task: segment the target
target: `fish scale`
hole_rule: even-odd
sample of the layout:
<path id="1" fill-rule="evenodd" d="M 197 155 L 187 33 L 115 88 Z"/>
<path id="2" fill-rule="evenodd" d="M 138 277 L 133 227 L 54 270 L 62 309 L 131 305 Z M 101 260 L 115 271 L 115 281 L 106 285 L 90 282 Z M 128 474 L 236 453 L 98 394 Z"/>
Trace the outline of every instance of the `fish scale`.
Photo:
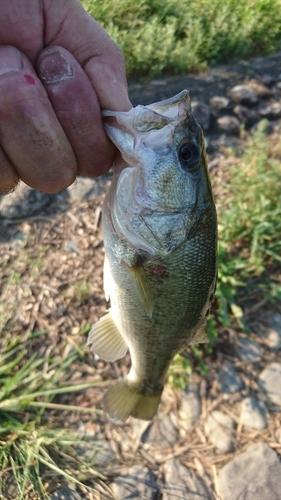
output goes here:
<path id="1" fill-rule="evenodd" d="M 105 199 L 103 210 L 103 232 L 106 257 L 104 275 L 106 297 L 110 297 L 111 307 L 107 314 L 92 327 L 88 341 L 94 353 L 109 361 L 121 358 L 128 348 L 131 356 L 131 368 L 127 377 L 107 392 L 104 399 L 104 408 L 112 418 L 126 420 L 130 415 L 143 419 L 151 419 L 157 411 L 168 368 L 174 356 L 192 343 L 209 341 L 204 328 L 215 289 L 217 270 L 217 228 L 216 211 L 209 178 L 202 130 L 192 115 L 189 105 L 188 93 L 184 91 L 171 99 L 147 106 L 139 106 L 127 112 L 105 112 L 105 127 L 109 136 L 119 149 L 123 159 L 115 165 L 112 185 Z"/>

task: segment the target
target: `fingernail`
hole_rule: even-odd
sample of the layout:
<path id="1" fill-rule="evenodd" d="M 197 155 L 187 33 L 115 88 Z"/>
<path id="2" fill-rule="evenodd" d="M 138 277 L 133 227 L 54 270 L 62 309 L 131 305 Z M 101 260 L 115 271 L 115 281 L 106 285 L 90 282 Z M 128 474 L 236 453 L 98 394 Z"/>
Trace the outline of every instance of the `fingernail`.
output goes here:
<path id="1" fill-rule="evenodd" d="M 38 72 L 43 84 L 54 84 L 63 82 L 72 79 L 73 75 L 73 71 L 70 63 L 67 58 L 60 49 L 55 47 L 51 47 L 42 52 L 39 58 L 38 63 Z"/>
<path id="2" fill-rule="evenodd" d="M 0 49 L 0 75 L 21 70 L 23 66 L 21 53 L 15 47 L 9 46 L 1 46 Z"/>

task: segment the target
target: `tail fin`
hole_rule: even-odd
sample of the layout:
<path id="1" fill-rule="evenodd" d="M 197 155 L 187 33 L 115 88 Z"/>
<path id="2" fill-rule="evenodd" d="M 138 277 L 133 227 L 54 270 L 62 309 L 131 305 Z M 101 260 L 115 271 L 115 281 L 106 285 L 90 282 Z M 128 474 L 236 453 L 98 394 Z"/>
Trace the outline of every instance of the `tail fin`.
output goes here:
<path id="1" fill-rule="evenodd" d="M 153 418 L 157 411 L 162 392 L 155 394 L 145 394 L 138 392 L 136 387 L 131 384 L 127 379 L 124 379 L 106 393 L 104 399 L 104 408 L 110 417 L 124 421 L 130 416 L 141 419 L 150 420 Z"/>

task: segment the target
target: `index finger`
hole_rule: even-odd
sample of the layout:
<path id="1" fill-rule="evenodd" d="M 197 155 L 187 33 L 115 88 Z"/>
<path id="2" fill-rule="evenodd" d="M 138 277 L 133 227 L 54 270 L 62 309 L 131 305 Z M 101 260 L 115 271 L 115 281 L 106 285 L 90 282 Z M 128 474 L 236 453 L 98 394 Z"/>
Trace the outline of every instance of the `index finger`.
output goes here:
<path id="1" fill-rule="evenodd" d="M 122 52 L 103 29 L 84 9 L 77 0 L 67 0 L 67 2 L 59 2 L 50 0 L 44 2 L 46 23 L 45 36 L 45 46 L 54 45 L 58 45 L 63 47 L 73 54 L 85 71 L 89 78 L 95 90 L 102 108 L 107 109 L 123 111 L 129 110 L 132 106 L 129 100 L 126 79 L 125 61 Z"/>

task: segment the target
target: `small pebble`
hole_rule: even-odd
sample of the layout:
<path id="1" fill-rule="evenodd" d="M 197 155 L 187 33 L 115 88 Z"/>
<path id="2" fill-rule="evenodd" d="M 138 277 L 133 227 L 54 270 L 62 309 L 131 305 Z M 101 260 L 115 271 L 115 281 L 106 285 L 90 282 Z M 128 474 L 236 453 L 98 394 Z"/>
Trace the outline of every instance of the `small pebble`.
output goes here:
<path id="1" fill-rule="evenodd" d="M 213 411 L 208 417 L 205 426 L 205 431 L 209 438 L 211 442 L 220 452 L 225 453 L 229 453 L 234 451 L 234 437 L 233 432 L 235 424 L 234 420 L 229 416 L 222 412 L 218 411 Z"/>
<path id="2" fill-rule="evenodd" d="M 196 423 L 200 416 L 201 412 L 201 401 L 199 395 L 199 388 L 198 384 L 194 383 L 190 383 L 186 390 L 181 392 L 181 396 L 179 412 L 180 412 L 181 422 L 185 428 L 189 428 Z"/>
<path id="3" fill-rule="evenodd" d="M 241 390 L 244 386 L 243 381 L 237 373 L 233 364 L 227 361 L 221 367 L 218 373 L 218 381 L 221 393 L 233 393 Z"/>
<path id="4" fill-rule="evenodd" d="M 217 123 L 220 130 L 225 132 L 230 135 L 235 135 L 239 134 L 241 125 L 239 120 L 236 117 L 228 115 L 225 115 L 219 118 L 218 117 Z"/>
<path id="5" fill-rule="evenodd" d="M 260 402 L 253 396 L 246 398 L 242 401 L 241 407 L 240 418 L 243 425 L 255 429 L 259 430 L 263 429 L 267 427 L 266 414 L 266 409 L 264 403 Z"/>
<path id="6" fill-rule="evenodd" d="M 266 367 L 260 374 L 258 380 L 259 386 L 262 388 L 266 395 L 273 404 L 281 405 L 281 363 L 273 362 Z"/>
<path id="7" fill-rule="evenodd" d="M 162 500 L 214 500 L 213 494 L 207 486 L 204 480 L 195 473 L 195 471 L 190 468 L 185 467 L 178 459 L 173 458 L 167 461 L 164 466 L 164 488 Z"/>
<path id="8" fill-rule="evenodd" d="M 244 84 L 245 85 L 237 85 L 232 88 L 229 92 L 229 97 L 235 102 L 243 105 L 250 106 L 251 106 L 257 103 L 258 99 L 254 89 L 249 86 Z"/>
<path id="9" fill-rule="evenodd" d="M 156 497 L 158 489 L 156 484 L 154 475 L 150 472 L 148 468 L 139 465 L 135 465 L 129 469 L 128 472 L 121 475 L 117 477 L 111 485 L 116 500 L 142 499 L 149 500 L 156 500 Z"/>
<path id="10" fill-rule="evenodd" d="M 260 348 L 258 344 L 248 338 L 243 337 L 239 337 L 237 345 L 237 351 L 238 355 L 243 362 L 248 363 L 254 363 L 260 361 L 261 357 Z"/>
<path id="11" fill-rule="evenodd" d="M 178 438 L 177 431 L 173 425 L 169 415 L 163 415 L 165 416 L 155 418 L 144 433 L 142 437 L 142 442 L 149 444 L 156 447 L 165 447 L 174 445 L 177 441 Z"/>

